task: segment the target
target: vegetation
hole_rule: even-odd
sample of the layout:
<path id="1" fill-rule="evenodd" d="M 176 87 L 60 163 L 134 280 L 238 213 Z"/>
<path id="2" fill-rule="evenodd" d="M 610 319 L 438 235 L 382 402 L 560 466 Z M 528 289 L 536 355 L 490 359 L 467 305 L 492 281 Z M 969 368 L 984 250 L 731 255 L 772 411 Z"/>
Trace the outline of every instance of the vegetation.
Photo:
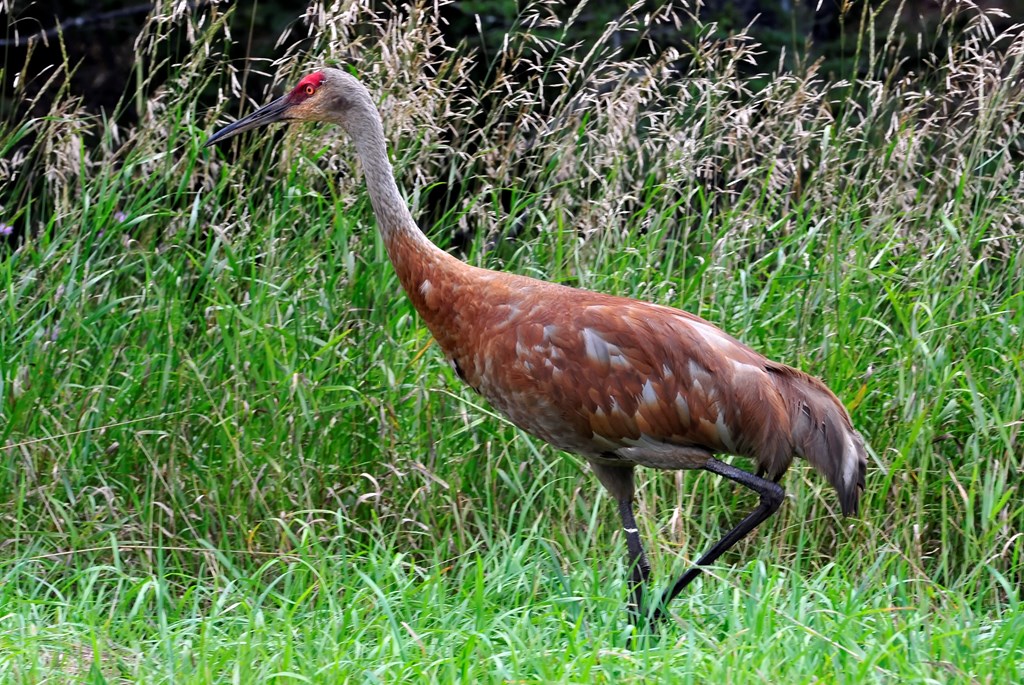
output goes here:
<path id="1" fill-rule="evenodd" d="M 137 110 L 137 127 L 87 114 L 56 72 L 42 89 L 4 73 L 24 97 L 52 101 L 49 115 L 0 123 L 0 218 L 7 243 L 0 262 L 0 670 L 3 681 L 369 682 L 1019 682 L 1024 676 L 1024 502 L 1024 166 L 1024 33 L 997 33 L 984 12 L 968 8 L 945 17 L 925 72 L 900 72 L 903 44 L 920 45 L 865 14 L 848 43 L 869 68 L 828 80 L 811 63 L 794 72 L 758 62 L 758 46 L 741 32 L 724 39 L 679 8 L 622 17 L 595 44 L 574 47 L 557 38 L 567 27 L 546 4 L 528 6 L 482 83 L 466 77 L 475 55 L 443 43 L 433 2 L 385 18 L 356 3 L 314 4 L 291 32 L 311 37 L 275 64 L 225 62 L 225 15 L 180 3 L 151 18 L 138 40 L 137 78 L 119 106 Z M 200 147 L 215 125 L 271 98 L 269 91 L 239 105 L 247 68 L 267 71 L 282 85 L 319 63 L 346 60 L 379 97 L 401 183 L 429 235 L 473 263 L 677 306 L 704 316 L 765 353 L 823 377 L 845 402 L 872 448 L 862 515 L 845 521 L 823 480 L 799 462 L 784 479 L 788 497 L 780 512 L 675 601 L 675 622 L 631 645 L 625 618 L 625 550 L 613 504 L 579 463 L 516 431 L 463 387 L 443 362 L 388 266 L 351 147 L 336 128 L 308 127 L 242 139 L 224 151 Z M 707 474 L 645 472 L 639 497 L 640 521 L 659 583 L 666 584 L 753 504 L 749 494 Z M 652 32 L 676 21 L 693 23 L 693 42 L 645 58 L 615 53 L 617 32 Z M 164 84 L 149 82 L 168 43 L 184 39 L 192 46 Z M 219 92 L 215 108 L 200 106 L 200 93 Z"/>

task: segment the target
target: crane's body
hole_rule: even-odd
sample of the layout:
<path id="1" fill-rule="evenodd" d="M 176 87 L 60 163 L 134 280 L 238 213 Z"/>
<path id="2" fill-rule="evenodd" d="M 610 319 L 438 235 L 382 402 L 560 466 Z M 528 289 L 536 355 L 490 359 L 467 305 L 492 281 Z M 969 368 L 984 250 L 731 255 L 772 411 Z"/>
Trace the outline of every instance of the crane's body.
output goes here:
<path id="1" fill-rule="evenodd" d="M 796 455 L 809 460 L 837 490 L 844 514 L 855 514 L 864 482 L 867 453 L 843 405 L 821 381 L 793 368 L 769 360 L 701 318 L 674 308 L 567 287 L 530 278 L 470 266 L 436 247 L 420 232 L 399 192 L 387 156 L 382 125 L 368 92 L 357 80 L 341 71 L 324 69 L 305 77 L 291 93 L 213 135 L 207 145 L 258 125 L 282 120 L 332 120 L 345 128 L 357 146 L 380 231 L 401 284 L 460 378 L 521 429 L 559 448 L 583 456 L 617 502 L 627 536 L 633 578 L 632 607 L 638 618 L 643 611 L 643 588 L 650 573 L 632 513 L 634 467 L 710 470 L 752 488 L 761 496 L 761 504 L 682 576 L 651 613 L 654 617 L 695 575 L 777 509 L 783 496 L 777 483 Z M 715 454 L 732 454 L 754 460 L 759 476 L 717 461 Z"/>
<path id="2" fill-rule="evenodd" d="M 390 248 L 402 285 L 460 378 L 521 429 L 555 446 L 607 466 L 643 466 L 664 469 L 700 468 L 712 454 L 729 454 L 751 458 L 772 480 L 782 475 L 808 440 L 806 427 L 793 424 L 806 410 L 793 411 L 801 401 L 825 420 L 837 421 L 834 469 L 825 472 L 844 496 L 844 509 L 853 509 L 860 473 L 858 455 L 837 400 L 821 382 L 793 368 L 771 361 L 697 316 L 669 307 L 562 286 L 522 276 L 474 268 L 444 253 L 437 259 L 410 257 L 399 248 Z"/>

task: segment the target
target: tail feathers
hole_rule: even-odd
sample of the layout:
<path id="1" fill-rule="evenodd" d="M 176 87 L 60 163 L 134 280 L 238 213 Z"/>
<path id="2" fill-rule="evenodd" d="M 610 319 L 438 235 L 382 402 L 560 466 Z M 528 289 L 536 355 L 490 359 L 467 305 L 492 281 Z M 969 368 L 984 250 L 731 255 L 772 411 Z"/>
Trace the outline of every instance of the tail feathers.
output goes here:
<path id="1" fill-rule="evenodd" d="M 807 460 L 825 476 L 838 494 L 843 515 L 855 515 L 858 511 L 860 495 L 864 489 L 867 458 L 865 445 L 861 436 L 853 427 L 849 415 L 839 400 L 823 382 L 802 372 L 783 365 L 767 369 L 774 374 L 789 409 L 792 439 L 796 453 Z"/>

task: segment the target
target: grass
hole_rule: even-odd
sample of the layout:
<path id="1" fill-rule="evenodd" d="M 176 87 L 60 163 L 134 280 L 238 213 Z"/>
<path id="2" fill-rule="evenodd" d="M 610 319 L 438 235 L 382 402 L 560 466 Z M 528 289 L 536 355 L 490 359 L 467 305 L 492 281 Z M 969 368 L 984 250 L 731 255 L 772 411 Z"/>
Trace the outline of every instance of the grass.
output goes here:
<path id="1" fill-rule="evenodd" d="M 212 152 L 199 146 L 235 98 L 217 49 L 222 22 L 184 13 L 146 27 L 147 60 L 184 32 L 193 45 L 167 84 L 127 94 L 124 107 L 145 103 L 140 126 L 121 128 L 88 116 L 67 93 L 54 96 L 50 117 L 2 123 L 5 180 L 0 220 L 17 228 L 0 264 L 0 677 L 9 682 L 647 681 L 788 682 L 1018 682 L 1024 672 L 1024 513 L 1019 484 L 1024 465 L 1024 192 L 1021 187 L 1021 35 L 990 32 L 985 14 L 967 14 L 931 74 L 899 80 L 882 48 L 871 71 L 840 85 L 813 72 L 764 74 L 757 89 L 735 67 L 757 51 L 743 36 L 696 41 L 690 79 L 670 85 L 678 54 L 624 60 L 602 41 L 589 56 L 516 33 L 482 85 L 468 81 L 469 55 L 445 48 L 429 5 L 398 23 L 370 13 L 310 13 L 309 32 L 344 36 L 361 74 L 379 94 L 402 183 L 431 236 L 446 245 L 459 230 L 471 237 L 462 256 L 473 263 L 678 306 L 702 315 L 769 355 L 823 377 L 844 401 L 872 448 L 862 516 L 842 520 L 832 491 L 801 461 L 788 473 L 782 510 L 675 601 L 672 624 L 628 647 L 624 548 L 613 505 L 581 463 L 519 433 L 458 383 L 432 344 L 387 263 L 351 149 L 332 128 L 306 128 Z M 645 472 L 639 496 L 640 524 L 662 587 L 753 504 L 748 494 L 706 474 Z M 283 82 L 341 48 L 316 37 L 307 58 L 293 48 L 274 76 Z M 531 59 L 566 85 L 551 98 L 536 89 Z M 200 92 L 225 87 L 214 110 L 199 105 Z M 618 30 L 643 24 L 627 13 Z"/>

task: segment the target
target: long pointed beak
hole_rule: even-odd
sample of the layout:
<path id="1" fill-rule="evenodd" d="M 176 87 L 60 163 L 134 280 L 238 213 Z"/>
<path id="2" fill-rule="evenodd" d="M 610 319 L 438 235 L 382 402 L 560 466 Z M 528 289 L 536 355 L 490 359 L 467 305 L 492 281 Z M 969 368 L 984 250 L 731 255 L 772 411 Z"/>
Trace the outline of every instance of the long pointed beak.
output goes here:
<path id="1" fill-rule="evenodd" d="M 245 117 L 221 129 L 215 133 L 204 143 L 204 147 L 208 147 L 248 130 L 287 119 L 286 113 L 291 104 L 287 95 L 279 98 L 264 106 Z"/>

